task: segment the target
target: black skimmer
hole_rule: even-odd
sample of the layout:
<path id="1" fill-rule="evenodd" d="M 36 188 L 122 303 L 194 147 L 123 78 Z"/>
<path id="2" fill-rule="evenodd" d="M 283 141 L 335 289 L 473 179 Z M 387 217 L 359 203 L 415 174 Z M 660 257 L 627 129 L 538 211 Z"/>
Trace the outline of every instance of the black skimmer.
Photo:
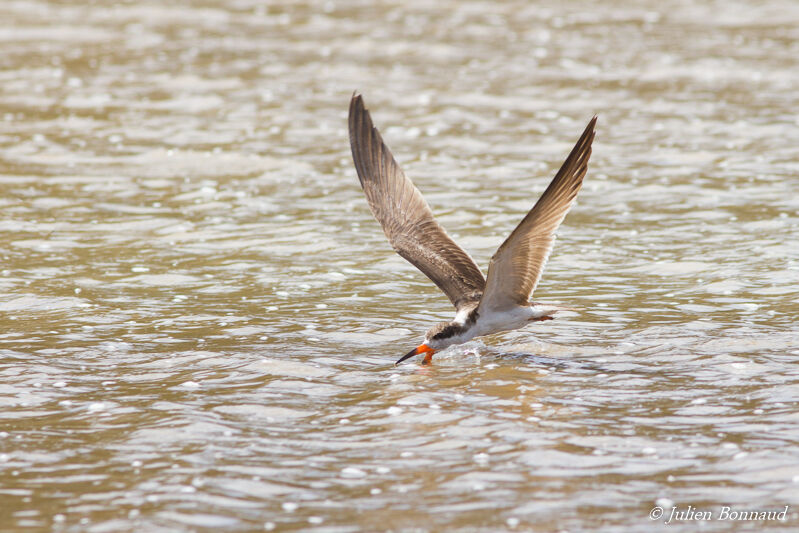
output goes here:
<path id="1" fill-rule="evenodd" d="M 464 343 L 476 337 L 521 328 L 530 322 L 550 320 L 556 312 L 565 308 L 529 301 L 538 283 L 555 241 L 555 233 L 573 204 L 587 170 L 597 117 L 593 117 L 555 177 L 536 203 L 492 257 L 485 278 L 470 256 L 452 240 L 434 218 L 431 210 L 420 192 L 403 172 L 373 124 L 360 94 L 353 94 L 349 111 L 349 135 L 355 167 L 370 208 L 396 252 L 419 269 L 443 291 L 457 309 L 454 320 L 433 326 L 426 334 L 422 343 L 398 360 L 396 365 L 415 355 L 424 354 L 423 364 L 430 364 L 434 353 L 452 345 Z"/>

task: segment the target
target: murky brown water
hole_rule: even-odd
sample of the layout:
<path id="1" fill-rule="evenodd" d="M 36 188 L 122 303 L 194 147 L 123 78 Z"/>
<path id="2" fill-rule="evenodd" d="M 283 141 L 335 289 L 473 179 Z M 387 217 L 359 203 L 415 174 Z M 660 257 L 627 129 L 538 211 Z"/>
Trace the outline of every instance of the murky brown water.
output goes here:
<path id="1" fill-rule="evenodd" d="M 257 1 L 135 2 L 101 5 L 20 0 L 0 4 L 0 288 L 0 530 L 123 531 L 287 530 L 649 531 L 652 507 L 711 510 L 714 520 L 669 523 L 668 531 L 794 529 L 799 525 L 799 147 L 799 6 L 794 2 L 503 2 L 299 3 L 263 6 Z M 578 314 L 448 350 L 431 367 L 391 366 L 433 322 L 452 317 L 450 305 L 428 280 L 392 252 L 365 205 L 349 155 L 345 114 L 352 90 L 361 90 L 389 144 L 445 225 L 481 266 L 539 195 L 592 114 L 601 116 L 591 168 L 577 205 L 564 225 L 536 299 L 584 308 Z M 723 505 L 739 510 L 791 508 L 783 522 L 731 522 L 716 519 Z"/>

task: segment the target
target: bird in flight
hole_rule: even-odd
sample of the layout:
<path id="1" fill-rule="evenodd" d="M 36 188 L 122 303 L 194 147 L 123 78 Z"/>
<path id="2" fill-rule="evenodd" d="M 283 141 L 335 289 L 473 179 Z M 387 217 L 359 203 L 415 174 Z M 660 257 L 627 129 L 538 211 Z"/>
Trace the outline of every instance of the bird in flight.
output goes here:
<path id="1" fill-rule="evenodd" d="M 555 233 L 573 204 L 587 170 L 597 117 L 594 116 L 550 184 L 536 203 L 491 258 L 486 278 L 467 253 L 455 243 L 436 221 L 430 208 L 420 192 L 403 172 L 375 127 L 361 95 L 356 93 L 352 97 L 349 110 L 349 136 L 354 163 L 369 206 L 395 251 L 419 269 L 442 290 L 456 308 L 456 315 L 452 321 L 438 324 L 428 330 L 421 344 L 399 359 L 396 365 L 415 355 L 425 354 L 422 364 L 430 364 L 434 353 L 456 344 L 464 343 L 475 337 L 522 328 L 530 322 L 550 320 L 561 307 L 533 302 L 530 298 L 539 281 L 555 240 Z"/>

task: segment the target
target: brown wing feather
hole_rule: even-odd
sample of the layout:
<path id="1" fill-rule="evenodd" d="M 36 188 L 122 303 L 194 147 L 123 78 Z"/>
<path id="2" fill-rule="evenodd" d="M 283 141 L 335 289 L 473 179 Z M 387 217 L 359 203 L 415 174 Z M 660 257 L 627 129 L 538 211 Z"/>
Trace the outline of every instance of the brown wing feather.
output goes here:
<path id="1" fill-rule="evenodd" d="M 589 123 L 581 137 L 548 187 L 535 205 L 495 253 L 489 265 L 485 291 L 480 303 L 480 309 L 503 309 L 517 305 L 526 306 L 541 277 L 546 262 L 551 252 L 557 230 L 571 207 L 582 184 L 591 152 L 596 120 L 596 115 Z"/>
<path id="2" fill-rule="evenodd" d="M 404 174 L 372 123 L 369 113 L 365 108 L 361 95 L 353 95 L 349 112 L 350 143 L 357 173 L 371 210 L 397 253 L 418 268 L 440 288 L 458 309 L 479 300 L 485 285 L 485 280 L 481 272 L 469 255 L 458 246 L 435 220 L 429 207 L 419 191 Z"/>

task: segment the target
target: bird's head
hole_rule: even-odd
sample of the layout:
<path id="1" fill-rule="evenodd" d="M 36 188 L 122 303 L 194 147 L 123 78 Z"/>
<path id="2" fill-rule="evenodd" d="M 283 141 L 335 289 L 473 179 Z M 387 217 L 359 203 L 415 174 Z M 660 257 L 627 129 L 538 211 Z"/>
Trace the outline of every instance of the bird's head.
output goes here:
<path id="1" fill-rule="evenodd" d="M 442 350 L 454 344 L 459 344 L 458 337 L 462 330 L 463 326 L 457 323 L 451 322 L 443 322 L 432 327 L 426 334 L 423 343 L 406 354 L 395 363 L 395 366 L 409 358 L 421 354 L 425 354 L 422 364 L 430 364 L 434 353 Z"/>

